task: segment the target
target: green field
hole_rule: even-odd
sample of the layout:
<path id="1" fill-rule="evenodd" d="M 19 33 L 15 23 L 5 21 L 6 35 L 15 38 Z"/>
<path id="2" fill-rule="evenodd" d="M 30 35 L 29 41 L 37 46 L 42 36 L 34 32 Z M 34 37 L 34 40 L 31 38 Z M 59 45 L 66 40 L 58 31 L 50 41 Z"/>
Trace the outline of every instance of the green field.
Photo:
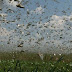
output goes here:
<path id="1" fill-rule="evenodd" d="M 72 54 L 64 55 L 64 54 L 60 56 L 59 54 L 58 56 L 58 54 L 54 56 L 53 54 L 44 54 L 44 58 L 42 61 L 37 53 L 20 52 L 8 53 L 4 52 L 6 53 L 4 53 L 1 52 L 0 55 L 0 72 L 72 72 Z"/>

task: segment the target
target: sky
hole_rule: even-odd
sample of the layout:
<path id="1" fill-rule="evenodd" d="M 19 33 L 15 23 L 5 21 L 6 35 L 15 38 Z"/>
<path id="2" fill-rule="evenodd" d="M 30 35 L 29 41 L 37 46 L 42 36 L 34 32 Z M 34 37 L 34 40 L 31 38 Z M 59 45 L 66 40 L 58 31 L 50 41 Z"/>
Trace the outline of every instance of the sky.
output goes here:
<path id="1" fill-rule="evenodd" d="M 13 51 L 20 50 L 38 52 L 38 51 L 50 53 L 71 53 L 72 51 L 72 0 L 19 0 L 19 2 L 15 1 L 11 0 L 13 1 L 4 0 L 2 3 L 0 0 L 0 3 L 2 10 L 0 10 L 0 50 L 3 51 L 11 51 L 15 50 Z M 19 4 L 20 2 L 23 8 L 20 8 L 15 5 L 17 5 Z M 21 48 L 20 46 L 21 44 Z"/>

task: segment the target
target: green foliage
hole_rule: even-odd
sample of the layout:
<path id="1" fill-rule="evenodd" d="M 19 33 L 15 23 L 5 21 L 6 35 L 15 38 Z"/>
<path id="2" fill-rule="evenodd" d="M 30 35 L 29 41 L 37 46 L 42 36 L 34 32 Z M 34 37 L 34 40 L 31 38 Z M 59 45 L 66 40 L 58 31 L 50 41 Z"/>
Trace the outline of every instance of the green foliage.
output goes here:
<path id="1" fill-rule="evenodd" d="M 45 59 L 41 60 L 38 54 L 34 53 L 28 53 L 22 52 L 19 52 L 15 53 L 0 53 L 0 72 L 72 72 L 72 54 L 66 55 L 61 54 L 63 55 L 60 55 L 46 54 L 44 54 L 44 58 Z"/>
<path id="2" fill-rule="evenodd" d="M 68 63 L 60 61 L 52 61 L 46 62 L 42 61 L 40 62 L 36 61 L 34 62 L 30 61 L 18 60 L 1 60 L 0 63 L 0 72 L 72 72 L 72 66 L 71 65 L 72 63 Z"/>

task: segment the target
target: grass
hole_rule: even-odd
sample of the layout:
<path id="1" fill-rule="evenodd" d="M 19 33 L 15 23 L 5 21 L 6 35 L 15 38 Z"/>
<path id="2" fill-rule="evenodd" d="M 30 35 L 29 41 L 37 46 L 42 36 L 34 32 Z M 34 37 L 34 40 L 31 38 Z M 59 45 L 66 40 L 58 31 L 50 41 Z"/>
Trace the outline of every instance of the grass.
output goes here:
<path id="1" fill-rule="evenodd" d="M 72 72 L 72 64 L 71 66 L 72 63 L 68 63 L 60 61 L 61 62 L 52 61 L 46 62 L 42 61 L 40 62 L 36 61 L 34 62 L 30 61 L 18 60 L 4 60 L 0 61 L 0 72 Z"/>
<path id="2" fill-rule="evenodd" d="M 42 61 L 37 53 L 20 52 L 6 53 L 8 52 L 2 53 L 1 51 L 0 56 L 0 72 L 72 72 L 72 54 L 64 55 L 63 53 L 61 56 L 57 54 L 55 57 L 53 54 L 44 54 L 44 58 Z"/>

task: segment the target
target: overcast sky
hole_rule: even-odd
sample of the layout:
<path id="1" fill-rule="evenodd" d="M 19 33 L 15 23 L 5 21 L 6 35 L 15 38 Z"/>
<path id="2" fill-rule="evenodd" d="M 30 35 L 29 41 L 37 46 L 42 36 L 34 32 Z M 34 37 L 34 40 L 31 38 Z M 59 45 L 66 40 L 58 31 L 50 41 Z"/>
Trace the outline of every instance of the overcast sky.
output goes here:
<path id="1" fill-rule="evenodd" d="M 0 10 L 0 46 L 2 50 L 4 49 L 8 50 L 12 49 L 17 50 L 21 49 L 23 50 L 27 50 L 27 49 L 29 50 L 38 51 L 38 50 L 50 52 L 54 51 L 55 52 L 60 52 L 64 53 L 71 52 L 72 46 L 72 0 L 22 0 L 22 1 L 20 0 L 21 2 L 22 7 L 24 7 L 24 8 L 20 8 L 15 5 L 18 5 L 18 2 L 14 1 L 9 2 L 8 0 L 4 0 L 2 7 L 1 5 L 2 10 Z M 19 44 L 20 46 L 20 44 L 24 47 L 18 47 Z M 2 2 L 1 3 L 2 5 Z"/>

